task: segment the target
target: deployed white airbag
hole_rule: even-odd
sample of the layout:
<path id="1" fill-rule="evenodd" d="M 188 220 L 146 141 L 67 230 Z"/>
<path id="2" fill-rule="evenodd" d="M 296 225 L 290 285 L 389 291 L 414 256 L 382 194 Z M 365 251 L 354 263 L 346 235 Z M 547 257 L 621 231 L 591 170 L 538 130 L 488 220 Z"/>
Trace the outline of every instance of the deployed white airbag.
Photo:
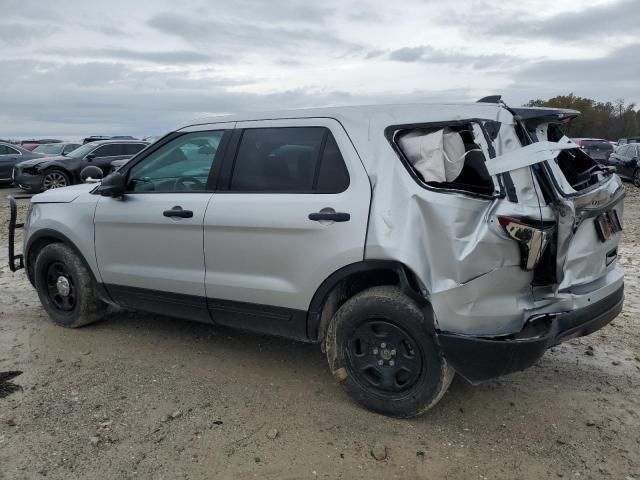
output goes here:
<path id="1" fill-rule="evenodd" d="M 410 132 L 400 138 L 398 142 L 405 155 L 412 165 L 422 176 L 425 182 L 452 182 L 459 176 L 463 168 L 466 153 L 464 143 L 460 134 L 446 127 L 437 131 L 429 132 L 418 130 Z"/>

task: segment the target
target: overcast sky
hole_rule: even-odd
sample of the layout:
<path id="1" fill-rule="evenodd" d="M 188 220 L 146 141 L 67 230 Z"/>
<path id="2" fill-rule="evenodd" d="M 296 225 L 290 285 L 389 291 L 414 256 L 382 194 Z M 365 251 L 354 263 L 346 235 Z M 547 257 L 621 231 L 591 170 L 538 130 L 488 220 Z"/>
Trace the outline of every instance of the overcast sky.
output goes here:
<path id="1" fill-rule="evenodd" d="M 510 104 L 519 105 L 530 99 L 570 93 L 606 101 L 621 98 L 640 103 L 640 0 L 461 0 L 368 0 L 364 1 L 246 0 L 54 0 L 0 0 L 0 137 L 79 137 L 92 134 L 157 135 L 198 116 L 229 112 L 349 104 L 420 101 L 467 101 L 498 92 Z"/>

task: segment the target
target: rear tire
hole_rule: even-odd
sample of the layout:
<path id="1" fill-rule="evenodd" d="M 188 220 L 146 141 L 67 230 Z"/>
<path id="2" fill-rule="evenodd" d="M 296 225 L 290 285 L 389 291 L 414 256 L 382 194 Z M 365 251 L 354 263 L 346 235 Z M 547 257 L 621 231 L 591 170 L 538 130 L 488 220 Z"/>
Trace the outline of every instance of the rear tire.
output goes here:
<path id="1" fill-rule="evenodd" d="M 633 174 L 633 178 L 632 179 L 633 183 L 635 186 L 640 188 L 640 168 L 636 168 Z"/>
<path id="2" fill-rule="evenodd" d="M 415 417 L 431 409 L 442 397 L 452 381 L 454 373 L 440 353 L 432 335 L 427 328 L 423 314 L 417 304 L 396 287 L 383 286 L 370 288 L 355 295 L 342 305 L 330 322 L 325 340 L 325 347 L 330 368 L 337 379 L 352 399 L 369 409 L 386 415 L 403 418 Z"/>
<path id="3" fill-rule="evenodd" d="M 65 187 L 71 185 L 70 177 L 67 173 L 57 169 L 52 169 L 45 172 L 43 177 L 42 186 L 42 190 L 46 191 L 52 189 Z"/>
<path id="4" fill-rule="evenodd" d="M 107 305 L 99 297 L 96 292 L 95 283 L 89 271 L 77 254 L 69 247 L 61 243 L 54 243 L 46 246 L 38 253 L 35 263 L 34 276 L 37 293 L 44 308 L 53 322 L 58 325 L 70 328 L 75 328 L 95 322 L 103 318 Z"/>

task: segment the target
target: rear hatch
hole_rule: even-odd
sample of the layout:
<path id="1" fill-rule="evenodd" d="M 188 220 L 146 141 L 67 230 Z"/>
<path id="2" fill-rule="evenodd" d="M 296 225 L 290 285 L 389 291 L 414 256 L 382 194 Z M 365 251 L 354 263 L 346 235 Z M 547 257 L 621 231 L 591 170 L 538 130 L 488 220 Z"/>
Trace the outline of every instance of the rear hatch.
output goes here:
<path id="1" fill-rule="evenodd" d="M 601 165 L 579 148 L 562 132 L 561 123 L 571 117 L 566 112 L 522 119 L 523 135 L 531 142 L 554 142 L 559 148 L 552 158 L 533 167 L 542 186 L 546 203 L 553 209 L 557 220 L 556 240 L 553 251 L 556 260 L 548 262 L 549 267 L 555 266 L 555 280 L 556 290 L 565 291 L 577 286 L 595 283 L 614 266 L 622 230 L 624 188 L 618 176 L 608 167 Z"/>

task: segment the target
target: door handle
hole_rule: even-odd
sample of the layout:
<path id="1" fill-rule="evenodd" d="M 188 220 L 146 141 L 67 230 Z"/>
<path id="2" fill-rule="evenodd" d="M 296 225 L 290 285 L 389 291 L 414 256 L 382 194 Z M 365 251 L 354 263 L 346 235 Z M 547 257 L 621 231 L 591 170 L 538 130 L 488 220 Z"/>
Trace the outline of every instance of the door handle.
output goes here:
<path id="1" fill-rule="evenodd" d="M 180 206 L 174 206 L 172 209 L 163 211 L 163 215 L 166 217 L 190 218 L 194 217 L 193 216 L 193 211 L 189 210 L 185 210 Z"/>
<path id="2" fill-rule="evenodd" d="M 345 222 L 350 220 L 350 214 L 342 212 L 337 212 L 332 208 L 323 208 L 318 212 L 310 213 L 308 216 L 309 220 L 316 221 L 326 221 Z"/>

